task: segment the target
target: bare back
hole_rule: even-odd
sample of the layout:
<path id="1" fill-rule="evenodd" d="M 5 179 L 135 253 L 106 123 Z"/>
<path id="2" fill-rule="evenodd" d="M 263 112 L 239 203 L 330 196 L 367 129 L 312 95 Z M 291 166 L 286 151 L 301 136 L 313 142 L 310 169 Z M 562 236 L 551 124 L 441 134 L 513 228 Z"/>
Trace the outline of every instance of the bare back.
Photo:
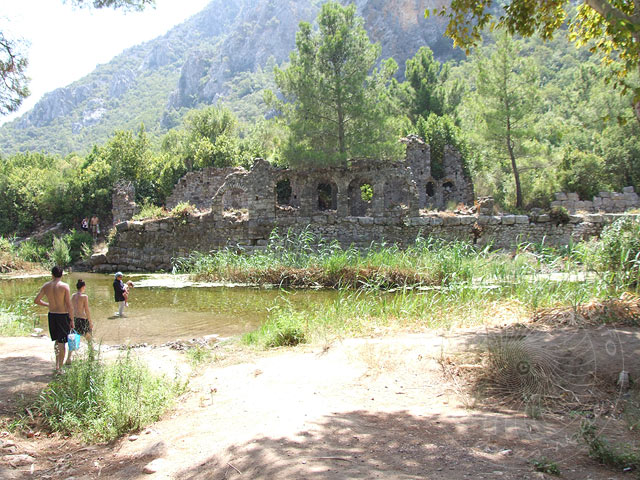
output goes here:
<path id="1" fill-rule="evenodd" d="M 48 307 L 49 313 L 72 313 L 72 307 L 70 299 L 70 290 L 67 284 L 59 280 L 54 279 L 44 284 L 37 296 L 34 303 Z M 48 304 L 42 301 L 43 296 L 47 298 Z"/>
<path id="2" fill-rule="evenodd" d="M 75 317 L 89 319 L 88 299 L 87 295 L 79 292 L 75 292 L 71 297 L 71 301 L 73 308 Z"/>

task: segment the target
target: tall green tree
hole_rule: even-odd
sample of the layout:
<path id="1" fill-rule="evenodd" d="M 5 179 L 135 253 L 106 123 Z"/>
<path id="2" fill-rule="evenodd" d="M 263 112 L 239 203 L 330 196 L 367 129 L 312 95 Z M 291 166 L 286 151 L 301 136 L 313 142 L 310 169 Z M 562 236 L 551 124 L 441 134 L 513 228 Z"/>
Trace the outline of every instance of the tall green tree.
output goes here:
<path id="1" fill-rule="evenodd" d="M 640 86 L 629 84 L 626 80 L 628 72 L 640 72 L 640 2 L 636 0 L 580 0 L 577 15 L 569 19 L 571 34 L 570 39 L 579 46 L 590 44 L 591 51 L 603 54 L 608 62 L 614 62 L 619 66 L 614 77 L 616 85 L 621 84 L 624 92 L 630 86 L 634 91 L 633 106 L 636 117 L 640 122 Z M 550 39 L 568 18 L 567 9 L 575 3 L 568 0 L 549 0 L 541 1 L 519 0 L 508 0 L 502 3 L 504 11 L 498 19 L 494 15 L 494 0 L 452 0 L 448 6 L 433 12 L 449 18 L 446 34 L 454 39 L 454 45 L 468 49 L 477 45 L 481 38 L 481 32 L 486 27 L 503 26 L 512 34 L 516 33 L 525 36 L 530 36 L 537 32 L 545 39 Z M 428 9 L 424 15 L 431 14 Z"/>
<path id="2" fill-rule="evenodd" d="M 380 45 L 371 43 L 363 25 L 363 19 L 356 15 L 356 5 L 343 6 L 334 1 L 323 4 L 317 20 L 318 29 L 314 30 L 309 22 L 301 22 L 296 37 L 296 49 L 290 56 L 290 65 L 284 69 L 275 68 L 276 82 L 285 100 L 277 103 L 274 95 L 270 99 L 284 115 L 290 128 L 290 136 L 285 154 L 292 164 L 319 162 L 345 165 L 349 157 L 394 156 L 399 153 L 388 87 L 398 65 L 390 58 L 378 69 L 373 69 L 381 53 Z"/>
<path id="3" fill-rule="evenodd" d="M 238 123 L 234 114 L 227 108 L 220 106 L 210 106 L 202 109 L 190 111 L 185 118 L 182 130 L 172 130 L 163 138 L 162 147 L 164 152 L 169 153 L 181 158 L 187 170 L 201 169 L 209 166 L 224 167 L 238 163 L 240 148 L 236 131 Z"/>
<path id="4" fill-rule="evenodd" d="M 28 64 L 28 60 L 25 53 L 23 40 L 7 37 L 0 29 L 0 115 L 5 115 L 17 110 L 24 99 L 29 96 L 28 79 L 25 74 Z M 143 10 L 146 6 L 155 4 L 155 0 L 69 0 L 74 6 L 100 9 L 107 8 L 130 10 Z"/>
<path id="5" fill-rule="evenodd" d="M 406 61 L 405 76 L 406 81 L 399 86 L 401 100 L 409 115 L 412 123 L 416 123 L 419 117 L 426 119 L 431 113 L 440 116 L 453 113 L 460 102 L 463 88 L 460 82 L 454 81 L 447 85 L 451 66 L 447 63 L 442 64 L 434 58 L 433 52 L 429 47 L 423 46 L 418 51 L 414 57 Z"/>
<path id="6" fill-rule="evenodd" d="M 484 130 L 483 135 L 489 143 L 498 159 L 508 161 L 514 178 L 516 194 L 516 208 L 523 208 L 523 197 L 517 158 L 524 153 L 523 140 L 529 137 L 528 122 L 536 104 L 538 76 L 534 65 L 528 59 L 520 57 L 520 44 L 504 33 L 498 39 L 495 52 L 487 58 L 481 55 L 477 63 L 477 73 L 476 84 L 478 99 L 476 107 L 483 120 L 482 126 Z"/>

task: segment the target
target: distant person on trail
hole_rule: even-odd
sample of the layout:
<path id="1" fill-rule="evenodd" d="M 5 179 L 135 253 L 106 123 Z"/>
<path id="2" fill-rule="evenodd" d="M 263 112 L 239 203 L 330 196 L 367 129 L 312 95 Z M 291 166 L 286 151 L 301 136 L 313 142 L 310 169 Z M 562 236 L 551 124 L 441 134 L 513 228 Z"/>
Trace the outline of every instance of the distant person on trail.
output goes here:
<path id="1" fill-rule="evenodd" d="M 93 238 L 96 239 L 100 233 L 99 222 L 99 217 L 95 214 L 93 214 L 90 220 L 90 227 Z"/>
<path id="2" fill-rule="evenodd" d="M 51 339 L 55 342 L 54 348 L 56 361 L 56 374 L 61 374 L 65 358 L 65 345 L 67 341 L 67 336 L 74 327 L 74 313 L 73 306 L 70 299 L 70 290 L 68 285 L 61 281 L 63 270 L 60 266 L 54 266 L 52 270 L 52 279 L 43 285 L 35 298 L 34 303 L 48 308 L 48 322 Z M 66 364 L 70 363 L 70 351 Z M 48 303 L 43 301 L 43 297 L 47 297 Z"/>
<path id="3" fill-rule="evenodd" d="M 92 341 L 92 335 L 93 325 L 89 308 L 88 296 L 85 294 L 86 284 L 82 279 L 79 279 L 76 284 L 77 292 L 70 297 L 75 315 L 74 320 L 76 332 L 85 337 L 88 341 Z"/>
<path id="4" fill-rule="evenodd" d="M 85 217 L 84 217 L 81 222 L 81 227 L 82 231 L 86 231 L 85 232 L 89 230 L 89 223 L 87 218 Z"/>
<path id="5" fill-rule="evenodd" d="M 130 291 L 134 286 L 133 282 L 130 280 L 127 282 L 126 283 L 125 290 L 123 294 L 123 295 L 125 299 L 125 306 L 129 306 L 128 300 Z"/>
<path id="6" fill-rule="evenodd" d="M 126 289 L 125 285 L 122 280 L 123 276 L 122 272 L 116 272 L 113 284 L 114 292 L 114 296 L 115 302 L 117 302 L 119 306 L 118 311 L 115 315 L 122 317 L 124 316 L 124 309 L 126 300 L 125 295 Z"/>

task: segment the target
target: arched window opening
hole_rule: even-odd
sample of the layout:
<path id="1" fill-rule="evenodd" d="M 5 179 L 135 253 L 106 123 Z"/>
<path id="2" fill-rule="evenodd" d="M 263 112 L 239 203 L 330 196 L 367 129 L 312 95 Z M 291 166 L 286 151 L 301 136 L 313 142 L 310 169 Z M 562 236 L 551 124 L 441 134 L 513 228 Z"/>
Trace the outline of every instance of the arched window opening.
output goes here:
<path id="1" fill-rule="evenodd" d="M 335 184 L 331 183 L 319 183 L 317 187 L 317 206 L 319 211 L 337 210 L 337 188 Z"/>
<path id="2" fill-rule="evenodd" d="M 292 195 L 292 191 L 290 179 L 286 178 L 288 179 L 283 179 L 277 182 L 275 189 L 276 191 L 276 204 L 279 206 L 291 206 Z"/>
<path id="3" fill-rule="evenodd" d="M 348 188 L 349 210 L 349 215 L 354 216 L 366 216 L 370 214 L 370 209 L 372 205 L 373 195 L 373 186 L 367 181 L 356 179 L 351 182 Z"/>
<path id="4" fill-rule="evenodd" d="M 426 187 L 426 193 L 427 197 L 434 197 L 435 195 L 435 185 L 434 183 L 430 181 L 431 182 L 427 182 Z"/>

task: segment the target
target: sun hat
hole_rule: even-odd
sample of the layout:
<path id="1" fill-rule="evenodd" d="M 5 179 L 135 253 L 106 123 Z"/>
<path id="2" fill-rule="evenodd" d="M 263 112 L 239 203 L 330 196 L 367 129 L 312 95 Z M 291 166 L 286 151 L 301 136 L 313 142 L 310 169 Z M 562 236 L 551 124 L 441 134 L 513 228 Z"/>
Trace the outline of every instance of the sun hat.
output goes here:
<path id="1" fill-rule="evenodd" d="M 121 272 L 116 272 L 115 274 L 115 278 L 118 278 L 119 276 L 123 276 L 123 273 Z"/>

